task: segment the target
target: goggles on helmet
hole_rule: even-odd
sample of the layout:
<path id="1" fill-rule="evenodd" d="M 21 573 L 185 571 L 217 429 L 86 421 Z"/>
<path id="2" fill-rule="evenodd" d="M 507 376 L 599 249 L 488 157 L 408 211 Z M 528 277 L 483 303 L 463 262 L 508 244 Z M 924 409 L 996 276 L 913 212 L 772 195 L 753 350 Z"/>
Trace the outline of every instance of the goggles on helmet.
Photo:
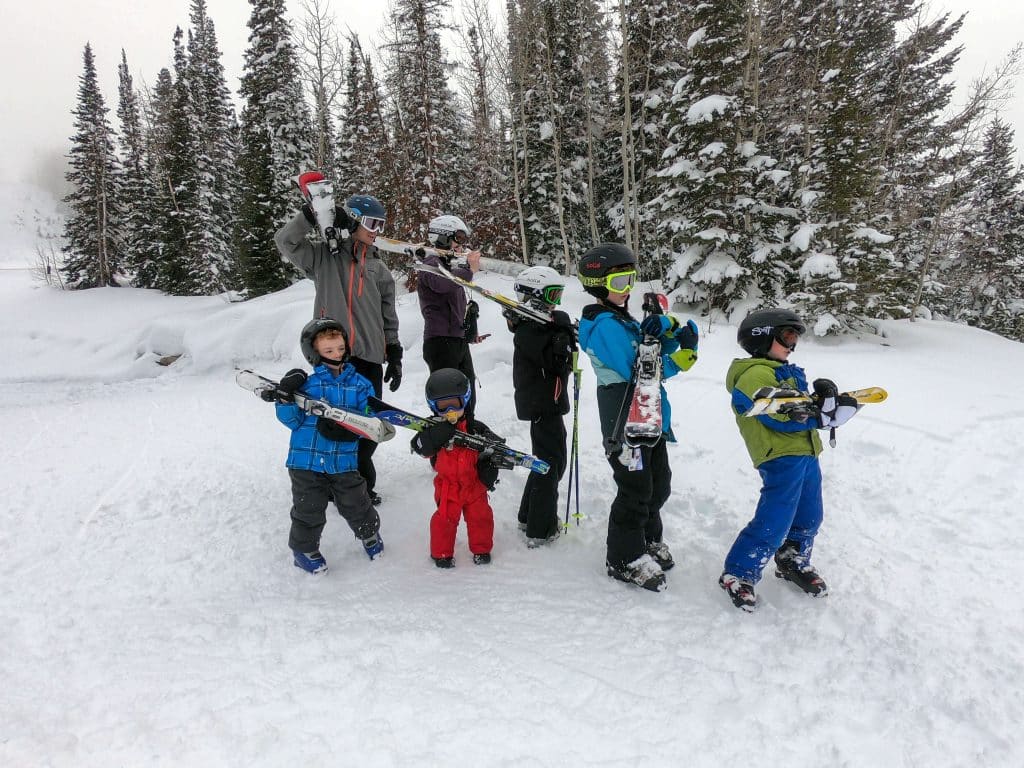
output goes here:
<path id="1" fill-rule="evenodd" d="M 364 216 L 359 219 L 359 224 L 369 231 L 371 232 L 378 233 L 382 231 L 385 225 L 386 220 L 384 218 Z"/>
<path id="2" fill-rule="evenodd" d="M 440 415 L 455 411 L 460 411 L 465 409 L 467 397 L 458 395 L 449 395 L 434 399 L 429 399 L 428 402 L 433 412 Z"/>
<path id="3" fill-rule="evenodd" d="M 794 350 L 801 335 L 799 330 L 791 326 L 782 326 L 776 330 L 774 337 L 780 344 L 791 351 Z"/>
<path id="4" fill-rule="evenodd" d="M 541 294 L 545 302 L 552 305 L 556 305 L 560 304 L 564 289 L 565 287 L 558 285 L 544 287 Z"/>

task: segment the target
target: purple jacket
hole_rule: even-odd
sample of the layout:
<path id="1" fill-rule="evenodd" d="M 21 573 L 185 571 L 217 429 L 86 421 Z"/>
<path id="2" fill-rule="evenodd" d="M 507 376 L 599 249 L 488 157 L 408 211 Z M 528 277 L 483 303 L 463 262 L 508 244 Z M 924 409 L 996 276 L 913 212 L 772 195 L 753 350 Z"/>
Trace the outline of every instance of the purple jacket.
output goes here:
<path id="1" fill-rule="evenodd" d="M 417 276 L 417 289 L 421 314 L 424 319 L 423 340 L 435 337 L 463 337 L 467 300 L 464 288 L 443 277 L 421 271 Z M 472 281 L 473 275 L 468 267 L 457 267 L 450 270 L 453 274 L 467 281 Z M 440 260 L 434 255 L 429 255 L 423 259 L 424 263 L 433 266 L 438 266 Z"/>

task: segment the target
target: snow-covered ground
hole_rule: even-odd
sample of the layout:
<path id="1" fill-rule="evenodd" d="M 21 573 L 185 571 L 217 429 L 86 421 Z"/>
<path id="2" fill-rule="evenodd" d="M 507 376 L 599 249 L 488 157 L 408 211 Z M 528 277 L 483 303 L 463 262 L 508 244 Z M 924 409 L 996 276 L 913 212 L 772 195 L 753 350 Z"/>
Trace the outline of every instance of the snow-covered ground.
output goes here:
<path id="1" fill-rule="evenodd" d="M 600 448 L 592 374 L 586 366 L 581 404 L 582 523 L 549 547 L 528 551 L 515 522 L 523 470 L 505 474 L 492 499 L 496 520 L 494 563 L 473 567 L 461 530 L 454 571 L 438 571 L 427 557 L 432 475 L 427 462 L 409 453 L 406 432 L 377 450 L 385 556 L 371 563 L 338 516 L 330 516 L 321 548 L 332 570 L 314 578 L 292 567 L 287 546 L 289 487 L 284 465 L 288 436 L 268 405 L 234 385 L 234 368 L 248 366 L 273 377 L 302 362 L 296 339 L 313 300 L 309 282 L 243 305 L 122 288 L 65 293 L 34 284 L 25 270 L 3 269 L 0 280 L 0 767 L 47 766 L 688 766 L 785 765 L 907 768 L 1024 766 L 1024 600 L 1016 577 L 1021 559 L 1024 487 L 1019 461 L 1024 412 L 1016 384 L 1024 377 L 1024 347 L 989 334 L 940 322 L 886 323 L 886 338 L 801 342 L 793 360 L 845 387 L 884 385 L 891 395 L 839 430 L 839 447 L 824 452 L 826 516 L 815 561 L 832 588 L 828 599 L 813 601 L 767 574 L 754 615 L 735 610 L 716 584 L 724 554 L 753 509 L 759 486 L 731 417 L 722 377 L 738 349 L 733 327 L 704 325 L 698 366 L 668 383 L 680 443 L 671 448 L 675 490 L 664 512 L 667 537 L 678 563 L 661 595 L 630 588 L 603 575 L 604 539 L 612 481 Z M 528 430 L 513 417 L 509 336 L 496 307 L 486 305 L 480 326 L 494 336 L 475 349 L 481 417 L 516 446 L 529 449 Z M 399 299 L 406 363 L 403 387 L 387 399 L 422 413 L 421 322 L 414 294 Z M 14 237 L 0 240 L 3 267 L 31 261 L 31 250 Z M 481 284 L 511 294 L 511 278 L 489 272 Z M 585 297 L 573 283 L 564 304 L 577 315 Z M 183 357 L 169 368 L 154 361 L 173 353 Z"/>

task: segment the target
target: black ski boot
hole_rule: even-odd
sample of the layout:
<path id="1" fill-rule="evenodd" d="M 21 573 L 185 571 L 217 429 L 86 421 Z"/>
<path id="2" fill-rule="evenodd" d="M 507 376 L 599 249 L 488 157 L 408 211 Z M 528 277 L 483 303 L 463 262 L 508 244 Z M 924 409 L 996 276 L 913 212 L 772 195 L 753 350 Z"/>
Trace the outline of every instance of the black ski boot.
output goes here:
<path id="1" fill-rule="evenodd" d="M 674 567 L 675 563 L 672 555 L 667 545 L 663 542 L 648 542 L 646 551 L 655 561 L 664 572 Z"/>
<path id="2" fill-rule="evenodd" d="M 648 590 L 658 592 L 663 591 L 666 587 L 666 578 L 661 568 L 650 555 L 646 554 L 620 568 L 606 562 L 607 574 L 613 578 L 625 582 L 634 584 Z"/>
<path id="3" fill-rule="evenodd" d="M 433 560 L 436 567 L 445 569 L 449 569 L 454 567 L 454 557 L 442 557 L 440 558 L 434 557 Z"/>
<path id="4" fill-rule="evenodd" d="M 720 587 L 726 591 L 735 606 L 747 612 L 753 612 L 756 607 L 756 597 L 753 583 L 728 573 L 723 572 L 719 580 Z"/>
<path id="5" fill-rule="evenodd" d="M 776 567 L 775 576 L 793 583 L 803 591 L 814 597 L 825 597 L 828 593 L 828 587 L 816 570 L 799 555 L 800 550 L 799 545 L 794 542 L 787 541 L 774 556 Z"/>
<path id="6" fill-rule="evenodd" d="M 492 560 L 490 553 L 479 553 L 473 555 L 473 560 L 474 564 L 479 565 L 483 565 L 490 564 Z"/>

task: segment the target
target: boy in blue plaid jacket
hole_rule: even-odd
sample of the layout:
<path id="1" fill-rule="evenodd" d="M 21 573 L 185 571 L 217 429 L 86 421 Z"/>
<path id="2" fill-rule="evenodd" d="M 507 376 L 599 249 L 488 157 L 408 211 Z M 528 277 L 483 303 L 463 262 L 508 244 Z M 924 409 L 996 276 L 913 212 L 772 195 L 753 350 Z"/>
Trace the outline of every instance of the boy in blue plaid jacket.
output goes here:
<path id="1" fill-rule="evenodd" d="M 382 552 L 383 544 L 379 532 L 379 516 L 369 497 L 365 480 L 358 471 L 358 435 L 333 421 L 306 413 L 293 402 L 296 391 L 309 398 L 326 401 L 333 406 L 359 412 L 368 412 L 368 397 L 374 394 L 373 386 L 349 362 L 345 327 L 331 318 L 319 318 L 305 325 L 300 337 L 303 354 L 314 369 L 310 376 L 300 369 L 291 369 L 279 382 L 277 392 L 268 392 L 268 399 L 277 399 L 276 417 L 292 431 L 286 464 L 291 481 L 293 499 L 289 543 L 297 567 L 314 574 L 326 572 L 327 563 L 319 551 L 320 537 L 326 522 L 326 509 L 332 497 L 340 513 L 372 559 Z"/>

